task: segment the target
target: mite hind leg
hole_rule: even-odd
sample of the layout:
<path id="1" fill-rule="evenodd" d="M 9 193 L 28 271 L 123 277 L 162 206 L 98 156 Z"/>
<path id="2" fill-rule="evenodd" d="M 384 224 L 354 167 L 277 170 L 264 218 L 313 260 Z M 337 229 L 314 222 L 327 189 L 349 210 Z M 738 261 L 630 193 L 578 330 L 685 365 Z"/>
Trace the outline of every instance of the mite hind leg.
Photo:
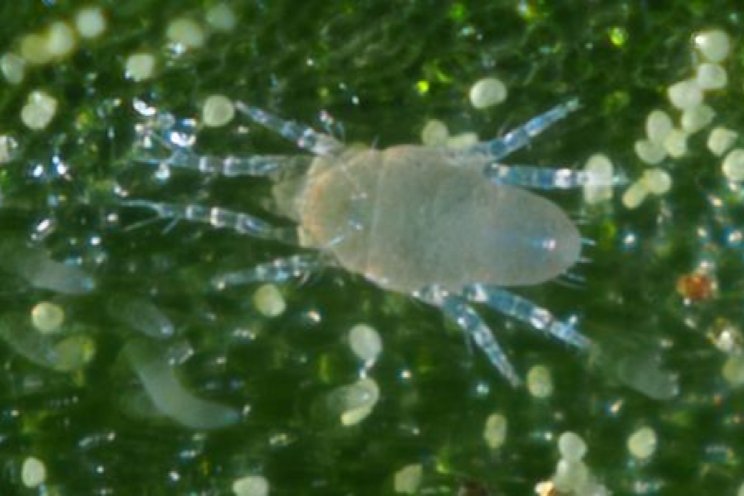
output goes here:
<path id="1" fill-rule="evenodd" d="M 465 299 L 449 292 L 440 286 L 436 285 L 429 285 L 415 292 L 414 296 L 424 302 L 440 309 L 444 314 L 461 328 L 477 345 L 490 361 L 512 386 L 517 387 L 522 383 L 503 350 L 494 337 L 491 330 L 474 309 L 470 307 Z"/>
<path id="2" fill-rule="evenodd" d="M 550 311 L 535 304 L 527 299 L 512 293 L 500 287 L 475 283 L 463 287 L 462 296 L 468 301 L 482 303 L 499 312 L 527 324 L 532 328 L 554 337 L 559 340 L 580 349 L 587 349 L 592 342 L 575 328 L 576 318 L 570 318 L 563 321 L 556 318 Z"/>

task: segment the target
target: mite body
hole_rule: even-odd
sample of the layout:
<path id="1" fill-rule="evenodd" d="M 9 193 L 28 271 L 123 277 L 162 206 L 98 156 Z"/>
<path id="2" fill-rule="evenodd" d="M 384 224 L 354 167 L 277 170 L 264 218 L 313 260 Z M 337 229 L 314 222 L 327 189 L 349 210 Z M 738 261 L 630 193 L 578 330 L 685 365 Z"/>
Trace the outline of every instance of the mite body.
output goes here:
<path id="1" fill-rule="evenodd" d="M 518 376 L 482 318 L 469 306 L 471 302 L 481 303 L 581 349 L 590 342 L 574 328 L 574 319 L 559 320 L 550 312 L 504 288 L 539 284 L 566 272 L 580 257 L 581 239 L 576 227 L 556 204 L 523 188 L 549 189 L 578 187 L 588 184 L 600 186 L 602 182 L 582 171 L 502 164 L 500 159 L 528 144 L 531 139 L 578 107 L 574 99 L 535 117 L 501 137 L 458 150 L 441 147 L 399 145 L 381 150 L 345 146 L 332 137 L 238 101 L 235 105 L 242 114 L 312 152 L 314 156 L 277 156 L 217 157 L 194 154 L 189 140 L 178 139 L 173 129 L 179 122 L 166 113 L 138 127 L 134 157 L 141 162 L 229 176 L 262 176 L 274 180 L 273 194 L 278 212 L 297 223 L 292 227 L 275 227 L 252 215 L 214 207 L 162 203 L 141 199 L 124 200 L 124 204 L 152 209 L 161 217 L 202 222 L 257 237 L 292 243 L 314 251 L 276 260 L 241 271 L 219 275 L 211 282 L 218 288 L 263 281 L 280 282 L 332 265 L 361 275 L 384 289 L 405 293 L 437 307 L 466 332 L 513 386 L 519 383 Z"/>

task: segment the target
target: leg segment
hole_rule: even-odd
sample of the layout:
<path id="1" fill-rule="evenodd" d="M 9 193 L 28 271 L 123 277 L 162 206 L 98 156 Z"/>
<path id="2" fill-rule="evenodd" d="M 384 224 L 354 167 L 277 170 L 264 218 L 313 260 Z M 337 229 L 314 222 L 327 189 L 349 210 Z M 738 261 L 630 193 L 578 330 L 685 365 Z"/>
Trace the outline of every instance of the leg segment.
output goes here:
<path id="1" fill-rule="evenodd" d="M 519 165 L 506 165 L 495 162 L 491 162 L 485 166 L 484 173 L 492 182 L 498 185 L 512 185 L 536 189 L 568 189 L 586 186 L 595 187 L 610 187 L 624 184 L 628 181 L 622 174 L 606 177 L 599 176 L 590 172 L 565 168 L 556 168 Z"/>
<path id="2" fill-rule="evenodd" d="M 275 283 L 284 282 L 290 279 L 304 277 L 328 265 L 317 255 L 296 255 L 288 257 L 277 259 L 270 262 L 261 264 L 249 269 L 222 274 L 213 278 L 211 282 L 212 286 L 219 290 L 231 286 L 248 284 L 258 282 L 270 282 Z"/>
<path id="3" fill-rule="evenodd" d="M 490 329 L 476 312 L 460 297 L 451 294 L 440 286 L 432 285 L 421 289 L 413 295 L 419 299 L 440 309 L 445 315 L 456 323 L 478 346 L 486 355 L 489 360 L 514 387 L 518 386 L 521 382 L 503 350 L 495 339 Z"/>
<path id="4" fill-rule="evenodd" d="M 484 304 L 503 314 L 528 324 L 533 328 L 546 333 L 562 341 L 584 350 L 589 347 L 590 341 L 575 329 L 575 322 L 573 318 L 566 321 L 560 321 L 548 310 L 538 306 L 528 300 L 496 286 L 479 284 L 469 284 L 463 290 L 462 295 L 467 300 Z"/>
<path id="5" fill-rule="evenodd" d="M 284 120 L 270 113 L 242 102 L 238 101 L 234 103 L 238 110 L 255 122 L 277 133 L 286 139 L 293 142 L 298 146 L 316 155 L 330 155 L 339 151 L 344 147 L 341 143 L 331 136 L 326 134 L 320 133 L 306 126 L 290 121 Z"/>
<path id="6" fill-rule="evenodd" d="M 481 142 L 463 150 L 463 153 L 482 156 L 494 161 L 498 160 L 528 145 L 532 139 L 560 120 L 579 108 L 578 99 L 574 98 L 547 111 L 535 117 L 501 137 L 489 141 Z"/>
<path id="7" fill-rule="evenodd" d="M 276 227 L 256 217 L 247 214 L 216 207 L 206 207 L 193 204 L 181 205 L 157 202 L 141 199 L 133 199 L 131 200 L 122 200 L 121 204 L 125 206 L 147 208 L 154 211 L 159 218 L 179 220 L 181 219 L 208 224 L 214 227 L 231 229 L 236 232 L 260 238 L 278 241 L 290 244 L 297 244 L 297 238 L 296 227 Z"/>
<path id="8" fill-rule="evenodd" d="M 171 128 L 162 128 L 144 125 L 137 128 L 138 139 L 133 154 L 133 159 L 138 162 L 147 164 L 181 168 L 195 170 L 202 174 L 221 175 L 229 177 L 240 176 L 251 176 L 276 177 L 283 171 L 300 167 L 309 163 L 308 157 L 275 155 L 258 155 L 242 157 L 234 156 L 220 157 L 208 155 L 196 155 L 190 148 L 192 140 L 184 140 L 181 133 L 172 132 Z M 168 125 L 170 121 L 166 120 L 164 125 Z"/>

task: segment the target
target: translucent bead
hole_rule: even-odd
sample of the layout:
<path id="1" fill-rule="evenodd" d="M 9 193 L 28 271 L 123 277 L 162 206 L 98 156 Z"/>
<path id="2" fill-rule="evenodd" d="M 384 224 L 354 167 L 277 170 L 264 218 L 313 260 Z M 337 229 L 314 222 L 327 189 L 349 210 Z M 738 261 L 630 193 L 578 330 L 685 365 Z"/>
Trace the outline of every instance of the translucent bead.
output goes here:
<path id="1" fill-rule="evenodd" d="M 403 467 L 395 473 L 393 484 L 395 492 L 402 494 L 417 494 L 421 483 L 423 472 L 423 467 L 419 464 L 411 464 Z"/>
<path id="2" fill-rule="evenodd" d="M 232 484 L 231 489 L 235 496 L 269 496 L 269 483 L 267 479 L 260 475 L 249 475 L 236 480 Z"/>
<path id="3" fill-rule="evenodd" d="M 684 109 L 697 106 L 701 104 L 703 100 L 703 94 L 701 89 L 697 84 L 695 80 L 685 80 L 675 83 L 667 88 L 667 94 L 672 105 L 680 109 Z"/>
<path id="4" fill-rule="evenodd" d="M 23 58 L 13 53 L 5 53 L 0 58 L 0 71 L 8 83 L 13 84 L 20 84 L 23 80 L 25 76 L 25 68 L 26 64 Z"/>
<path id="5" fill-rule="evenodd" d="M 483 109 L 503 102 L 507 96 L 507 89 L 504 83 L 500 80 L 496 78 L 485 78 L 476 82 L 471 88 L 469 94 L 470 101 L 474 108 L 479 109 Z"/>
<path id="6" fill-rule="evenodd" d="M 283 296 L 275 284 L 264 284 L 257 289 L 253 295 L 253 302 L 257 310 L 266 317 L 275 317 L 281 315 L 286 309 L 286 302 Z"/>
<path id="7" fill-rule="evenodd" d="M 568 431 L 563 433 L 562 433 L 558 440 L 558 448 L 562 458 L 571 461 L 578 461 L 583 459 L 587 451 L 587 447 L 585 441 L 578 434 Z"/>
<path id="8" fill-rule="evenodd" d="M 646 119 L 645 127 L 648 140 L 656 144 L 662 144 L 669 133 L 673 128 L 672 118 L 664 111 L 656 109 L 649 113 Z"/>
<path id="9" fill-rule="evenodd" d="M 622 197 L 622 202 L 625 207 L 632 210 L 640 206 L 643 201 L 649 193 L 643 181 L 636 181 L 625 191 Z"/>
<path id="10" fill-rule="evenodd" d="M 699 87 L 705 90 L 710 90 L 721 89 L 726 87 L 728 80 L 726 70 L 720 65 L 712 63 L 702 63 L 697 67 L 695 80 Z"/>
<path id="11" fill-rule="evenodd" d="M 507 420 L 505 416 L 499 413 L 493 413 L 487 417 L 483 433 L 483 438 L 488 446 L 490 448 L 495 450 L 501 447 L 505 441 L 507 433 Z"/>
<path id="12" fill-rule="evenodd" d="M 202 117 L 204 125 L 208 127 L 220 127 L 226 125 L 234 118 L 235 112 L 235 108 L 233 102 L 226 96 L 217 94 L 209 96 L 205 101 L 202 108 Z"/>
<path id="13" fill-rule="evenodd" d="M 641 179 L 644 183 L 646 189 L 651 193 L 655 195 L 662 195 L 666 193 L 671 189 L 672 181 L 670 174 L 664 170 L 659 168 L 652 168 L 654 169 L 645 170 Z"/>
<path id="14" fill-rule="evenodd" d="M 220 3 L 208 9 L 205 17 L 208 24 L 217 31 L 228 32 L 233 30 L 237 24 L 237 16 L 231 7 L 225 3 Z"/>
<path id="15" fill-rule="evenodd" d="M 735 387 L 744 385 L 744 355 L 732 355 L 727 358 L 722 369 L 722 376 L 731 386 Z"/>
<path id="16" fill-rule="evenodd" d="M 570 461 L 562 458 L 558 463 L 556 468 L 556 472 L 553 478 L 554 486 L 562 493 L 570 493 L 575 489 L 584 485 L 588 482 L 590 475 L 587 467 L 582 461 Z"/>
<path id="17" fill-rule="evenodd" d="M 667 152 L 660 144 L 649 140 L 639 140 L 635 142 L 634 147 L 635 152 L 641 161 L 651 165 L 657 164 L 666 158 Z"/>
<path id="18" fill-rule="evenodd" d="M 201 26 L 192 19 L 182 17 L 174 19 L 170 22 L 166 30 L 166 36 L 172 42 L 177 45 L 177 50 L 182 51 L 200 48 L 206 43 L 206 34 Z"/>
<path id="19" fill-rule="evenodd" d="M 53 118 L 56 113 L 58 103 L 56 98 L 42 91 L 33 91 L 29 96 L 26 103 L 21 110 L 21 120 L 27 127 L 33 130 L 40 130 L 46 128 Z"/>
<path id="20" fill-rule="evenodd" d="M 50 25 L 46 34 L 46 49 L 50 56 L 59 58 L 69 56 L 75 48 L 76 42 L 75 33 L 70 25 L 63 21 L 55 21 Z"/>
<path id="21" fill-rule="evenodd" d="M 697 33 L 694 37 L 694 43 L 697 49 L 705 59 L 711 62 L 719 62 L 725 59 L 729 54 L 731 46 L 730 37 L 724 30 L 717 29 Z"/>
<path id="22" fill-rule="evenodd" d="M 31 456 L 24 459 L 21 469 L 21 480 L 24 486 L 28 488 L 34 488 L 44 483 L 47 475 L 45 464 L 38 458 Z"/>
<path id="23" fill-rule="evenodd" d="M 722 170 L 727 179 L 734 181 L 744 181 L 744 148 L 735 148 L 729 152 L 724 159 L 722 165 Z"/>
<path id="24" fill-rule="evenodd" d="M 149 79 L 154 75 L 156 63 L 155 55 L 147 52 L 141 52 L 139 53 L 134 53 L 127 57 L 125 64 L 125 77 L 135 82 L 139 82 Z"/>
<path id="25" fill-rule="evenodd" d="M 378 332 L 370 326 L 365 324 L 356 324 L 349 332 L 349 343 L 353 353 L 367 364 L 371 364 L 375 362 L 379 356 L 382 350 L 382 341 Z"/>
<path id="26" fill-rule="evenodd" d="M 688 151 L 687 142 L 687 133 L 679 129 L 673 129 L 667 136 L 664 142 L 664 147 L 671 158 L 679 158 L 685 155 Z"/>
<path id="27" fill-rule="evenodd" d="M 43 334 L 49 334 L 58 331 L 64 321 L 65 316 L 64 311 L 60 306 L 54 303 L 44 301 L 37 304 L 32 308 L 31 315 L 32 324 L 37 330 Z"/>
<path id="28" fill-rule="evenodd" d="M 101 35 L 106 29 L 107 22 L 104 13 L 100 7 L 87 7 L 79 10 L 75 18 L 75 26 L 79 35 L 84 38 L 95 38 Z"/>
<path id="29" fill-rule="evenodd" d="M 733 146 L 738 136 L 736 132 L 727 128 L 719 126 L 712 129 L 708 137 L 707 144 L 708 149 L 716 156 L 720 156 Z"/>
<path id="30" fill-rule="evenodd" d="M 536 398 L 546 398 L 552 395 L 554 387 L 550 370 L 546 367 L 542 365 L 535 365 L 529 369 L 526 382 L 529 393 Z"/>
<path id="31" fill-rule="evenodd" d="M 683 130 L 689 134 L 697 132 L 710 124 L 713 120 L 715 116 L 715 111 L 707 105 L 702 104 L 684 110 L 681 117 L 681 126 Z"/>
<path id="32" fill-rule="evenodd" d="M 587 161 L 584 168 L 585 172 L 590 176 L 590 180 L 586 184 L 583 189 L 584 199 L 588 204 L 596 204 L 611 199 L 613 191 L 611 186 L 593 186 L 592 183 L 597 184 L 609 184 L 613 176 L 613 165 L 609 158 L 603 154 L 593 154 Z"/>
<path id="33" fill-rule="evenodd" d="M 656 450 L 657 444 L 657 437 L 655 431 L 649 427 L 642 427 L 629 436 L 627 443 L 627 447 L 632 456 L 641 460 L 646 459 L 653 455 Z"/>
<path id="34" fill-rule="evenodd" d="M 443 146 L 446 144 L 449 137 L 449 132 L 447 127 L 441 120 L 431 119 L 426 122 L 421 132 L 421 140 L 424 145 L 431 146 Z"/>

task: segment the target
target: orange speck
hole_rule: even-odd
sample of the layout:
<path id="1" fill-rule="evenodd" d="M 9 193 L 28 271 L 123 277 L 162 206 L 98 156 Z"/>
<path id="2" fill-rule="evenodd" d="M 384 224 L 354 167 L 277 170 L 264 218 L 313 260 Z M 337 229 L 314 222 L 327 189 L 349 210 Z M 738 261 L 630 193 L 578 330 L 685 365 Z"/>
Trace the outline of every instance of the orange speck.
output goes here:
<path id="1" fill-rule="evenodd" d="M 702 301 L 710 299 L 714 296 L 716 289 L 716 283 L 713 277 L 707 274 L 699 272 L 694 272 L 680 276 L 677 280 L 676 287 L 677 292 L 685 299 L 694 302 Z"/>

